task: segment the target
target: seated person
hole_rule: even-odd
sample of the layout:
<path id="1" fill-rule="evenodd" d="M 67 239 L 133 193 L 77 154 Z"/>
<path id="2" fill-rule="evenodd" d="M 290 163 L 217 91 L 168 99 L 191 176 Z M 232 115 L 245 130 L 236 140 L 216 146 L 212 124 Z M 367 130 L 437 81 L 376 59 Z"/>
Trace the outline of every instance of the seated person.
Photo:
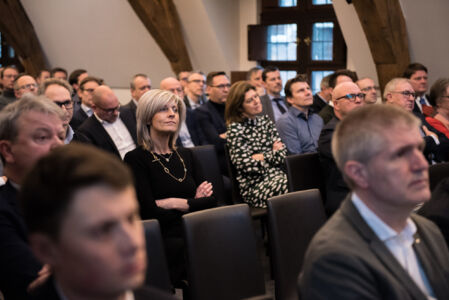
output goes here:
<path id="1" fill-rule="evenodd" d="M 449 78 L 441 78 L 436 81 L 432 86 L 430 92 L 430 98 L 432 103 L 435 103 L 436 107 L 436 114 L 432 117 L 425 117 L 426 121 L 434 128 L 445 135 L 449 139 Z"/>
<path id="2" fill-rule="evenodd" d="M 282 140 L 286 145 L 288 152 L 292 154 L 308 153 L 317 151 L 318 143 L 318 139 L 323 126 L 323 121 L 321 117 L 312 110 L 310 108 L 313 103 L 313 96 L 305 75 L 300 74 L 286 82 L 285 90 L 287 102 L 291 105 L 288 109 L 287 113 L 280 116 L 276 124 L 280 136 Z"/>
<path id="3" fill-rule="evenodd" d="M 125 165 L 111 155 L 87 145 L 73 144 L 55 150 L 38 162 L 24 181 L 20 196 L 23 207 L 25 221 L 29 229 L 31 247 L 41 262 L 49 265 L 52 275 L 35 291 L 33 299 L 147 299 L 173 299 L 154 289 L 139 287 L 144 283 L 146 264 L 145 241 L 143 227 L 138 214 L 138 208 L 131 173 Z"/>
<path id="4" fill-rule="evenodd" d="M 287 150 L 284 144 L 282 143 L 274 124 L 268 115 L 258 116 L 262 110 L 261 102 L 255 87 L 244 81 L 239 81 L 232 85 L 226 103 L 226 107 L 225 116 L 228 127 L 227 132 L 227 144 L 231 161 L 237 172 L 237 180 L 239 183 L 240 191 L 244 201 L 253 207 L 266 207 L 266 203 L 267 199 L 273 196 L 283 194 L 287 192 L 287 178 L 285 173 L 282 169 Z"/>
<path id="5" fill-rule="evenodd" d="M 126 154 L 124 160 L 131 168 L 134 175 L 137 195 L 140 206 L 141 219 L 150 219 L 154 218 L 159 220 L 164 241 L 172 280 L 175 285 L 181 279 L 184 264 L 183 260 L 182 217 L 185 213 L 212 207 L 216 205 L 211 184 L 203 179 L 199 171 L 195 169 L 191 152 L 188 148 L 175 148 L 175 142 L 180 129 L 180 124 L 185 120 L 185 106 L 182 100 L 171 92 L 155 89 L 146 93 L 140 98 L 137 108 L 137 117 L 138 147 Z"/>

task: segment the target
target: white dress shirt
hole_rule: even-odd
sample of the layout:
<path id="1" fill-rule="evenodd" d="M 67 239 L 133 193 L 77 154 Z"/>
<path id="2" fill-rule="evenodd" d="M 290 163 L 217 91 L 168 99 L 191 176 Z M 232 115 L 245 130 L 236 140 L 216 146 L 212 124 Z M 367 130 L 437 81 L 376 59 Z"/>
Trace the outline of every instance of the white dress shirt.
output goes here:
<path id="1" fill-rule="evenodd" d="M 426 296 L 430 300 L 436 300 L 432 288 L 413 248 L 414 238 L 417 228 L 411 218 L 408 218 L 406 227 L 399 233 L 398 233 L 380 219 L 374 212 L 370 210 L 356 194 L 357 193 L 352 193 L 351 199 L 356 208 L 359 212 L 364 220 L 374 232 L 376 235 L 385 245 Z"/>

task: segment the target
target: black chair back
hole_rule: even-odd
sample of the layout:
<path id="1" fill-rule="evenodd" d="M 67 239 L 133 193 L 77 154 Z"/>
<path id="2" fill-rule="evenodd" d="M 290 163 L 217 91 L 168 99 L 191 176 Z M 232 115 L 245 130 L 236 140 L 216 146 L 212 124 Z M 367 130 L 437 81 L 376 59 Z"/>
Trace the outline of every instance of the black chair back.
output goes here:
<path id="1" fill-rule="evenodd" d="M 432 191 L 435 189 L 439 182 L 445 178 L 449 177 L 449 163 L 436 163 L 438 164 L 430 165 L 429 168 L 429 178 L 430 190 Z"/>
<path id="2" fill-rule="evenodd" d="M 187 252 L 187 266 L 189 286 L 191 294 L 189 299 L 202 300 L 236 300 L 265 294 L 264 273 L 258 257 L 255 233 L 247 204 L 238 204 L 205 210 L 184 215 L 183 219 Z"/>
<path id="3" fill-rule="evenodd" d="M 223 181 L 223 177 L 221 173 L 217 156 L 215 149 L 213 145 L 205 145 L 189 148 L 192 152 L 194 162 L 195 166 L 195 170 L 199 171 L 203 175 L 204 179 L 212 183 L 213 187 L 214 195 L 216 198 L 218 205 L 223 205 L 230 204 L 230 199 L 227 199 L 224 187 Z"/>
<path id="4" fill-rule="evenodd" d="M 298 299 L 297 286 L 297 279 L 301 269 L 306 250 L 313 236 L 326 221 L 325 211 L 322 203 L 320 193 L 318 189 L 312 189 L 303 191 L 294 192 L 270 198 L 268 201 L 268 230 L 271 249 L 271 254 L 272 264 L 275 282 L 275 294 L 277 300 L 287 300 Z"/>
<path id="5" fill-rule="evenodd" d="M 321 169 L 321 166 L 319 158 L 319 155 L 316 151 L 315 153 L 311 153 L 290 155 L 286 157 L 285 161 L 286 165 L 286 169 L 288 181 L 288 188 L 289 192 L 299 191 L 304 190 L 316 188 L 320 190 L 323 199 L 325 199 L 325 179 Z"/>
<path id="6" fill-rule="evenodd" d="M 172 292 L 172 285 L 170 279 L 169 271 L 160 230 L 159 222 L 154 219 L 142 221 L 143 223 L 145 233 L 147 257 L 148 264 L 147 268 L 145 284 L 149 286 L 152 286 L 162 290 Z"/>

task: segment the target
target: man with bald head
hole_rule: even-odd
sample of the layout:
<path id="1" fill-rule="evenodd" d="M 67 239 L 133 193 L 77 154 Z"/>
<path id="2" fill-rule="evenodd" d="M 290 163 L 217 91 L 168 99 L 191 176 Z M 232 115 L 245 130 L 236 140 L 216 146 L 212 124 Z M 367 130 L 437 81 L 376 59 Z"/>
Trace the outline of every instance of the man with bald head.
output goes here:
<path id="1" fill-rule="evenodd" d="M 416 104 L 415 100 L 416 94 L 410 81 L 405 78 L 394 78 L 387 83 L 384 90 L 384 96 L 383 101 L 384 103 L 397 106 L 413 114 L 421 120 L 422 125 L 420 129 L 421 135 L 424 139 L 426 145 L 424 150 L 424 154 L 429 163 L 441 162 L 449 160 L 449 141 L 444 134 L 436 130 L 425 120 L 424 115 L 420 113 L 416 113 L 414 108 Z"/>
<path id="2" fill-rule="evenodd" d="M 332 95 L 333 108 L 335 116 L 326 124 L 321 132 L 318 142 L 318 151 L 320 156 L 320 160 L 325 177 L 326 193 L 325 209 L 328 216 L 332 215 L 339 207 L 341 203 L 348 193 L 349 189 L 344 180 L 333 158 L 331 149 L 332 137 L 338 123 L 348 115 L 351 111 L 364 105 L 364 101 L 365 95 L 355 83 L 351 81 L 347 81 L 337 85 L 333 90 Z"/>
<path id="3" fill-rule="evenodd" d="M 14 82 L 14 88 L 15 98 L 20 99 L 24 94 L 29 93 L 34 94 L 32 95 L 37 95 L 38 87 L 38 86 L 34 78 L 27 74 L 23 73 L 18 75 L 18 76 Z"/>
<path id="4" fill-rule="evenodd" d="M 92 107 L 94 114 L 90 117 L 78 128 L 77 137 L 79 141 L 91 144 L 111 153 L 122 159 L 126 153 L 132 150 L 136 147 L 137 141 L 136 129 L 132 114 L 129 109 L 121 109 L 119 101 L 113 91 L 107 85 L 102 85 L 94 89 L 92 100 Z"/>
<path id="5" fill-rule="evenodd" d="M 201 131 L 198 127 L 197 121 L 192 109 L 186 106 L 186 118 L 185 122 L 181 123 L 181 127 L 175 144 L 179 147 L 192 147 L 204 144 L 204 139 Z M 173 77 L 168 77 L 163 79 L 160 83 L 160 89 L 169 91 L 173 93 L 182 99 L 184 98 L 184 94 L 182 86 L 180 81 Z"/>

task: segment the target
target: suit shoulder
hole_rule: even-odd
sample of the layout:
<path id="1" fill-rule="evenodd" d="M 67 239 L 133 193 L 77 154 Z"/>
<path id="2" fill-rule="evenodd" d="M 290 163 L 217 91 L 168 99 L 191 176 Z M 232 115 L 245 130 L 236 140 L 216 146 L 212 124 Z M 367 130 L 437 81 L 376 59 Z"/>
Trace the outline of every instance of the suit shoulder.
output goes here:
<path id="1" fill-rule="evenodd" d="M 149 299 L 154 300 L 175 300 L 176 298 L 172 295 L 168 293 L 153 287 L 143 287 L 133 291 L 135 299 L 138 300 L 145 300 Z"/>

